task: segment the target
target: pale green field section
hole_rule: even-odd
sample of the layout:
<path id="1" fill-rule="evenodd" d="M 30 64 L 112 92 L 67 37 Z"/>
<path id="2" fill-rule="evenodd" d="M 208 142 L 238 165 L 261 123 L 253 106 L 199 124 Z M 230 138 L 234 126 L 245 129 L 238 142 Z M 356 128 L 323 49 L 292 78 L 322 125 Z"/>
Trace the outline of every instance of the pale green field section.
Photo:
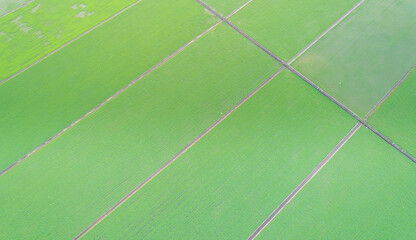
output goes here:
<path id="1" fill-rule="evenodd" d="M 226 0 L 228 1 L 220 0 L 204 0 L 203 2 L 205 3 L 212 8 L 225 17 L 226 16 L 233 12 L 233 11 L 243 5 L 247 2 L 249 2 L 249 0 Z M 256 1 L 258 0 L 254 0 Z"/>
<path id="2" fill-rule="evenodd" d="M 51 0 L 35 0 L 27 5 L 1 18 L 0 19 L 0 81 L 19 71 L 23 68 L 81 34 L 134 2 L 134 0 L 121 0 L 117 1 L 105 0 L 67 0 L 63 1 Z M 11 1 L 6 0 L 6 4 L 10 3 Z"/>
<path id="3" fill-rule="evenodd" d="M 350 139 L 330 161 L 300 192 L 260 234 L 257 239 L 378 239 L 416 239 L 416 191 L 415 187 L 416 181 L 416 165 L 369 130 L 363 127 Z"/>
<path id="4" fill-rule="evenodd" d="M 265 47 L 284 60 L 288 60 L 305 47 L 310 42 L 320 35 L 326 29 L 346 12 L 353 7 L 357 0 L 314 0 L 316 1 L 304 0 L 291 1 L 283 0 L 255 0 L 231 18 L 230 21 Z"/>
<path id="5" fill-rule="evenodd" d="M 404 149 L 413 156 L 416 157 L 416 81 L 416 70 L 413 69 L 409 76 L 399 86 L 374 113 L 369 119 L 369 123 L 378 129 L 382 133 Z"/>
<path id="6" fill-rule="evenodd" d="M 0 177 L 0 239 L 27 239 L 34 236 L 40 239 L 69 239 L 74 237 L 112 206 L 169 160 L 218 119 L 281 67 L 278 63 L 226 25 L 221 24 L 181 53 L 124 92 L 45 147 L 10 171 Z"/>
<path id="7" fill-rule="evenodd" d="M 206 12 L 199 4 L 191 0 L 172 1 L 168 0 L 144 0 L 120 15 L 49 57 L 33 67 L 0 86 L 0 169 L 2 170 L 19 159 L 112 95 L 214 24 L 217 20 Z"/>
<path id="8" fill-rule="evenodd" d="M 0 16 L 4 16 L 3 15 L 8 13 L 12 11 L 30 1 L 31 0 L 1 0 L 0 3 Z"/>
<path id="9" fill-rule="evenodd" d="M 88 233 L 84 239 L 245 239 L 268 215 L 331 150 L 356 123 L 352 118 L 294 74 L 285 70 L 274 79 L 173 163 L 163 171 Z"/>
<path id="10" fill-rule="evenodd" d="M 416 19 L 416 0 L 367 0 L 354 11 L 349 16 L 305 53 L 299 60 L 295 62 L 294 67 L 307 77 L 358 115 L 364 117 L 393 86 L 416 62 L 416 27 L 414 23 Z"/>

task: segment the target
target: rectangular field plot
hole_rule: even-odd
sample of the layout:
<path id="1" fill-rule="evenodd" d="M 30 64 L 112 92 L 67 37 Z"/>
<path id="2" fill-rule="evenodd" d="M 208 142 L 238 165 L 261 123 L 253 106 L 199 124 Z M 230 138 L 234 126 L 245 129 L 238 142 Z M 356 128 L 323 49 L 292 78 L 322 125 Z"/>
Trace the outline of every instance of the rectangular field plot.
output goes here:
<path id="1" fill-rule="evenodd" d="M 308 43 L 312 41 L 353 6 L 358 0 L 314 0 L 316 1 L 304 0 L 291 1 L 283 0 L 255 0 L 230 19 L 230 21 L 265 47 L 284 60 L 288 60 L 305 47 Z"/>
<path id="2" fill-rule="evenodd" d="M 369 119 L 369 123 L 378 129 L 382 133 L 388 137 L 394 142 L 403 148 L 413 156 L 416 157 L 416 72 L 414 69 L 404 80 L 398 88 L 393 91 L 391 95 L 387 98 Z"/>
<path id="3" fill-rule="evenodd" d="M 326 166 L 319 172 L 260 234 L 257 239 L 399 239 L 414 239 L 416 235 L 416 191 L 415 187 L 416 181 L 416 165 L 407 158 L 364 127 L 363 127 L 346 143 Z"/>
<path id="4" fill-rule="evenodd" d="M 410 0 L 368 0 L 363 3 L 342 22 L 318 42 L 294 63 L 294 67 L 304 75 L 357 114 L 364 117 L 393 86 L 416 62 L 416 27 L 414 23 L 416 19 L 416 1 Z"/>
<path id="5" fill-rule="evenodd" d="M 134 0 L 123 0 L 119 1 L 103 0 L 68 0 L 64 1 L 50 0 L 36 0 L 23 7 L 1 18 L 0 19 L 0 82 L 25 67 L 44 56 L 98 24 L 134 2 Z"/>
<path id="6" fill-rule="evenodd" d="M 185 153 L 90 231 L 84 239 L 245 239 L 292 190 L 331 150 L 355 124 L 353 119 L 295 75 L 285 70 Z"/>
<path id="7" fill-rule="evenodd" d="M 147 76 L 62 135 L 0 178 L 0 239 L 26 239 L 35 236 L 39 238 L 66 239 L 73 238 L 119 200 L 147 178 L 182 149 L 271 75 L 280 69 L 280 65 L 261 50 L 252 45 L 226 25 L 220 25 L 180 54 Z"/>
<path id="8" fill-rule="evenodd" d="M 89 111 L 194 38 L 214 24 L 218 20 L 210 15 L 197 2 L 185 0 L 172 2 L 168 0 L 145 0 L 71 44 L 24 72 L 0 86 L 0 171 L 16 161 Z M 160 8 L 165 9 L 160 15 Z"/>

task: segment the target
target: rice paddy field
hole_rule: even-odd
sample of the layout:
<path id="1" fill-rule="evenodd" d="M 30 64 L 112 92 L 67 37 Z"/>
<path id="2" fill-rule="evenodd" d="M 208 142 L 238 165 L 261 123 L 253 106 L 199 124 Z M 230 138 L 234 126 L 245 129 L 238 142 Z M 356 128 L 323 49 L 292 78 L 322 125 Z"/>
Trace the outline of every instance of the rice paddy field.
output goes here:
<path id="1" fill-rule="evenodd" d="M 416 239 L 416 52 L 416 2 L 412 0 L 227 0 L 119 0 L 71 0 L 67 1 L 45 0 L 0 1 L 0 239 Z"/>

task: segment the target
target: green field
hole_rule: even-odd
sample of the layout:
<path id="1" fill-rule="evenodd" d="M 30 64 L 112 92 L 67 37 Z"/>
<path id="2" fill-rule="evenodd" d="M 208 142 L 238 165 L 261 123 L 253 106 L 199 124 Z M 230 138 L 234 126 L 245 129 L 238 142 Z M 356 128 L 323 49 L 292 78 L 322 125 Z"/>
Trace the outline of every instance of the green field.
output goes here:
<path id="1" fill-rule="evenodd" d="M 362 127 L 322 170 L 274 220 L 259 236 L 258 239 L 411 239 L 415 237 L 416 221 L 416 190 L 414 186 L 416 182 L 416 165 L 368 130 Z"/>
<path id="2" fill-rule="evenodd" d="M 416 62 L 416 45 L 414 41 L 416 37 L 416 27 L 413 20 L 415 20 L 416 3 L 412 0 L 367 0 L 346 19 L 319 41 L 298 60 L 294 63 L 294 67 L 357 114 L 364 117 L 391 88 Z"/>
<path id="3" fill-rule="evenodd" d="M 296 1 L 278 0 L 255 0 L 229 20 L 265 47 L 284 60 L 288 60 L 300 51 L 353 6 L 358 1 L 354 0 L 317 0 L 313 1 L 307 0 Z M 319 16 L 325 16 L 324 18 Z"/>
<path id="4" fill-rule="evenodd" d="M 31 236 L 48 237 L 58 239 L 74 237 L 99 216 L 171 158 L 231 108 L 280 68 L 278 63 L 226 26 L 222 24 L 193 45 L 107 104 L 15 168 L 0 177 L 0 196 L 7 196 L 0 198 L 0 239 L 21 239 Z M 26 229 L 19 226 L 22 221 L 26 223 Z M 241 64 L 240 59 L 251 59 Z M 239 51 L 229 51 L 236 46 Z M 244 82 L 239 81 L 244 78 Z"/>
<path id="5" fill-rule="evenodd" d="M 401 146 L 407 151 L 414 156 L 416 156 L 416 111 L 416 72 L 414 69 L 404 80 L 401 84 L 392 94 L 369 119 L 369 122 L 385 135 Z"/>
<path id="6" fill-rule="evenodd" d="M 354 120 L 335 105 L 293 74 L 285 70 L 261 90 L 251 99 L 181 157 L 90 232 L 85 239 L 245 239 L 291 191 L 330 151 L 338 142 L 355 124 Z"/>
<path id="7" fill-rule="evenodd" d="M 247 0 L 226 0 L 228 1 L 220 0 L 209 0 L 205 1 L 208 5 L 212 7 L 224 16 L 228 15 L 233 11 L 241 6 L 247 2 L 249 1 Z"/>
<path id="8" fill-rule="evenodd" d="M 178 1 L 173 4 L 168 0 L 146 0 L 136 5 L 106 24 L 66 47 L 43 61 L 0 86 L 0 131 L 3 135 L 0 139 L 0 151 L 2 155 L 0 162 L 0 170 L 4 169 L 35 148 L 83 115 L 185 44 L 211 26 L 218 20 L 205 12 L 202 6 L 192 1 Z M 167 9 L 162 16 L 158 16 L 159 10 L 155 5 L 162 6 Z M 138 21 L 142 24 L 131 24 L 132 21 Z M 154 24 L 158 25 L 158 31 L 154 29 Z"/>
<path id="9" fill-rule="evenodd" d="M 416 180 L 416 70 L 411 71 L 416 65 L 416 2 L 412 0 L 299 0 L 205 0 L 124 0 L 120 1 L 74 0 L 65 1 L 47 0 L 5 0 L 0 5 L 0 239 L 254 239 L 416 239 L 416 192 L 413 185 Z"/>
<path id="10" fill-rule="evenodd" d="M 35 0 L 29 4 L 1 18 L 0 19 L 0 81 L 30 64 L 86 31 L 134 2 L 134 0 L 123 0 L 119 1 L 103 0 L 68 0 L 64 1 L 48 0 Z M 6 0 L 6 4 L 11 1 Z"/>

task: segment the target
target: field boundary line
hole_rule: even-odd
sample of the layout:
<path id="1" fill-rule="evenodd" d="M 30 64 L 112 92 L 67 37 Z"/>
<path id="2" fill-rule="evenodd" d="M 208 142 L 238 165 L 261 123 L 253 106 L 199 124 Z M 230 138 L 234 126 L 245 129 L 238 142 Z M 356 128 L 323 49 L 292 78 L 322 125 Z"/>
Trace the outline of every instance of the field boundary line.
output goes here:
<path id="1" fill-rule="evenodd" d="M 178 49 L 173 53 L 158 63 L 138 77 L 119 90 L 104 101 L 98 105 L 88 112 L 83 115 L 79 118 L 66 127 L 56 134 L 27 154 L 11 165 L 5 169 L 0 172 L 0 176 L 4 175 L 4 174 L 12 169 L 29 157 L 54 140 L 70 129 L 84 119 L 95 112 L 108 102 L 119 95 L 133 85 L 152 72 L 161 66 L 169 60 L 180 53 L 190 45 L 202 37 L 221 23 L 220 21 L 215 24 L 201 33 L 196 37 Z"/>
<path id="2" fill-rule="evenodd" d="M 323 37 L 330 31 L 334 28 L 347 17 L 364 2 L 365 2 L 365 0 L 361 0 L 357 3 L 350 9 L 345 13 L 329 27 L 316 38 L 311 42 L 303 49 L 290 60 L 289 59 L 288 64 L 291 64 L 296 60 L 305 52 L 310 48 Z"/>
<path id="3" fill-rule="evenodd" d="M 302 79 L 318 91 L 327 98 L 337 105 L 346 112 L 374 133 L 407 157 L 411 160 L 416 163 L 416 158 L 412 156 L 403 149 L 381 133 L 352 111 L 336 99 L 321 88 L 290 65 L 270 51 L 240 29 L 202 1 L 200 0 L 195 0 L 203 6 L 209 11 L 218 17 L 225 23 L 250 41 L 274 59 L 279 62 L 285 67 L 292 72 Z"/>
<path id="4" fill-rule="evenodd" d="M 242 5 L 238 8 L 236 9 L 228 15 L 226 17 L 227 19 L 239 12 L 241 10 L 253 1 L 255 0 L 250 0 L 248 1 Z"/>
<path id="5" fill-rule="evenodd" d="M 265 227 L 271 223 L 275 218 L 291 201 L 295 197 L 312 179 L 333 157 L 345 144 L 359 129 L 363 125 L 358 122 L 341 140 L 328 154 L 307 176 L 278 206 L 255 230 L 247 239 L 251 240 L 257 237 Z"/>
<path id="6" fill-rule="evenodd" d="M 19 6 L 1 15 L 0 14 L 0 18 L 2 18 L 9 14 L 10 14 L 22 8 L 35 1 L 36 0 L 31 0 L 27 2 L 26 2 Z"/>
<path id="7" fill-rule="evenodd" d="M 13 78 L 32 67 L 38 63 L 62 49 L 72 43 L 89 33 L 94 30 L 123 13 L 133 7 L 139 3 L 144 0 L 136 0 L 138 1 L 134 2 L 116 13 L 97 24 L 92 27 L 74 38 L 73 38 L 67 42 L 50 52 L 38 59 L 34 61 L 8 77 L 0 81 L 0 86 L 6 82 Z"/>
<path id="8" fill-rule="evenodd" d="M 364 120 L 366 120 L 367 121 L 372 114 L 376 111 L 378 107 L 382 105 L 387 98 L 392 94 L 395 89 L 399 87 L 402 82 L 404 82 L 404 81 L 416 67 L 416 64 L 411 67 L 411 68 L 403 77 L 398 80 L 388 92 L 384 95 L 382 99 L 380 99 L 378 103 L 366 114 Z"/>

